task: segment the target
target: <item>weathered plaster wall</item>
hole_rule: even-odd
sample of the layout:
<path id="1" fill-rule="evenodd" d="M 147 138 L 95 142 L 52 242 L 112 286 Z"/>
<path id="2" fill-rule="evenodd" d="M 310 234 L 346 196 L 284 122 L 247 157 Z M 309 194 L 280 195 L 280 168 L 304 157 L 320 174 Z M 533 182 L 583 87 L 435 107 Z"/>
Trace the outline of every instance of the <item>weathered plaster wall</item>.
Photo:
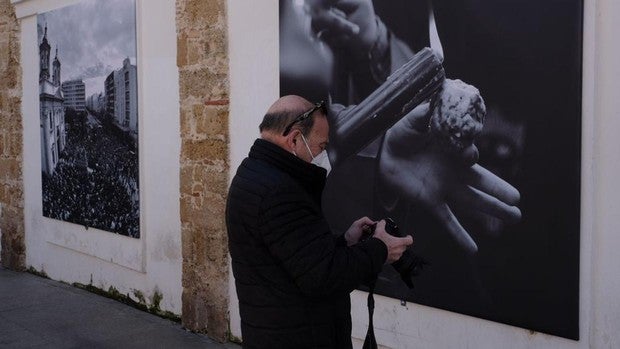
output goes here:
<path id="1" fill-rule="evenodd" d="M 228 114 L 229 108 L 226 9 L 224 0 L 205 1 L 201 0 L 176 0 L 178 44 L 177 62 L 179 69 L 181 133 L 182 146 L 180 163 L 181 175 L 181 188 L 180 193 L 183 257 L 183 306 L 182 319 L 184 326 L 196 331 L 208 333 L 210 337 L 220 340 L 228 339 L 228 276 L 227 243 L 224 212 L 228 180 L 229 160 Z"/>
<path id="2" fill-rule="evenodd" d="M 23 148 L 22 133 L 21 96 L 21 80 L 19 28 L 14 9 L 9 0 L 0 0 L 0 264 L 5 267 L 17 270 L 25 269 L 24 204 L 22 166 L 22 152 Z"/>

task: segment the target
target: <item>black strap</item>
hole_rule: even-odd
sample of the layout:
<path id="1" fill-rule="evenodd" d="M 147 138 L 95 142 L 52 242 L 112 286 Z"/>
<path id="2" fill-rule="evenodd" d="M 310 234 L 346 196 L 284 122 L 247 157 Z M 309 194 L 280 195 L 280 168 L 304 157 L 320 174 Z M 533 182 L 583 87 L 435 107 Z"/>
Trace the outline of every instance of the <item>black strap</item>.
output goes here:
<path id="1" fill-rule="evenodd" d="M 377 349 L 377 345 L 374 332 L 373 317 L 375 303 L 374 305 L 374 299 L 373 295 L 374 291 L 374 281 L 369 288 L 369 292 L 367 302 L 369 318 L 369 325 L 365 340 L 362 349 Z"/>

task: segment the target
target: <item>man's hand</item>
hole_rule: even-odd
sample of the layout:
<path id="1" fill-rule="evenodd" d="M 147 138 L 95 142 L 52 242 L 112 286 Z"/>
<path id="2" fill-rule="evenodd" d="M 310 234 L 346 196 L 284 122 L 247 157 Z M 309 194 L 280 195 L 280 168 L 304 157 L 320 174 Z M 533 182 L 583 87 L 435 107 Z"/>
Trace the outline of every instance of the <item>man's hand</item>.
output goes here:
<path id="1" fill-rule="evenodd" d="M 354 51 L 366 53 L 370 50 L 377 40 L 378 35 L 377 21 L 375 15 L 374 8 L 371 0 L 324 0 L 319 3 L 312 3 L 312 26 L 318 36 L 329 44 L 348 47 Z"/>
<path id="2" fill-rule="evenodd" d="M 387 247 L 388 252 L 387 257 L 386 263 L 390 264 L 398 260 L 402 255 L 409 245 L 413 245 L 413 239 L 410 235 L 401 238 L 393 236 L 386 232 L 385 227 L 386 223 L 385 220 L 381 220 L 377 225 L 373 237 L 378 239 L 382 241 Z"/>
<path id="3" fill-rule="evenodd" d="M 363 217 L 355 221 L 354 221 L 350 228 L 345 232 L 344 236 L 348 246 L 350 246 L 358 242 L 364 231 L 366 229 L 375 224 L 376 222 L 367 217 Z"/>
<path id="4" fill-rule="evenodd" d="M 429 116 L 427 103 L 415 109 L 397 123 L 387 132 L 380 157 L 379 178 L 379 200 L 386 207 L 393 207 L 400 198 L 426 207 L 441 223 L 462 248 L 471 253 L 477 252 L 477 245 L 469 234 L 461 225 L 451 209 L 454 208 L 477 217 L 487 215 L 511 222 L 518 222 L 521 217 L 521 211 L 515 206 L 520 198 L 519 192 L 509 184 L 479 165 L 472 165 L 477 159 L 477 150 L 474 145 L 466 149 L 459 155 L 451 154 L 441 149 L 432 139 L 427 129 Z"/>

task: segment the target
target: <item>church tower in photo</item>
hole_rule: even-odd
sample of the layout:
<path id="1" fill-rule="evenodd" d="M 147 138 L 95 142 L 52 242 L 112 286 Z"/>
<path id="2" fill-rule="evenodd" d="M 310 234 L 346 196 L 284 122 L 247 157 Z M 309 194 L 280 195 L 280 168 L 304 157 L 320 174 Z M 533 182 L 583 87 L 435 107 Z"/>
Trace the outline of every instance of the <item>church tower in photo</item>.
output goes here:
<path id="1" fill-rule="evenodd" d="M 51 176 L 54 172 L 58 163 L 60 155 L 65 146 L 66 142 L 64 99 L 61 86 L 61 65 L 58 55 L 58 48 L 56 48 L 56 55 L 53 61 L 53 67 L 52 78 L 50 81 L 50 57 L 51 47 L 48 41 L 47 34 L 47 24 L 39 47 L 40 63 L 39 85 L 40 99 L 40 125 L 41 147 L 41 164 L 42 172 Z"/>

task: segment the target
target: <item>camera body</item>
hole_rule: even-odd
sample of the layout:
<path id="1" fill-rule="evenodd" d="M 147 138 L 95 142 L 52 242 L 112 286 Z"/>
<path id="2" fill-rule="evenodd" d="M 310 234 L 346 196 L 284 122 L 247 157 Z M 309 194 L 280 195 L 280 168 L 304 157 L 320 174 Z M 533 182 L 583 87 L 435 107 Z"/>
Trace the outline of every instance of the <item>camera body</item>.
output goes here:
<path id="1" fill-rule="evenodd" d="M 413 289 L 412 277 L 418 275 L 424 264 L 427 264 L 422 258 L 417 256 L 408 248 L 402 254 L 401 258 L 391 264 L 400 275 L 404 283 L 411 289 Z M 397 224 L 390 218 L 384 218 L 386 223 L 385 228 L 386 232 L 391 235 L 397 237 L 404 237 L 408 235 L 401 232 Z M 369 228 L 362 236 L 362 240 L 367 239 L 373 235 L 376 227 L 376 224 L 369 227 Z"/>

